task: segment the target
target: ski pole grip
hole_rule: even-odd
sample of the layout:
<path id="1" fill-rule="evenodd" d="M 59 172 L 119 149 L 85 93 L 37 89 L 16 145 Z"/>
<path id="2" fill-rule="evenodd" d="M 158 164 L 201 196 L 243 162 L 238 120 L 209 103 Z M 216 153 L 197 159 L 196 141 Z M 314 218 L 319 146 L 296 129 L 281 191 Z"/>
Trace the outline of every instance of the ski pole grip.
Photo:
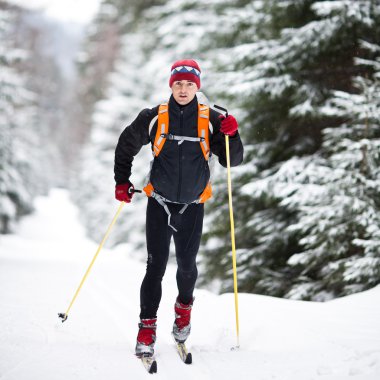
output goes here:
<path id="1" fill-rule="evenodd" d="M 224 112 L 225 112 L 225 116 L 228 117 L 228 110 L 226 108 L 219 106 L 215 104 L 214 103 L 214 107 Z"/>

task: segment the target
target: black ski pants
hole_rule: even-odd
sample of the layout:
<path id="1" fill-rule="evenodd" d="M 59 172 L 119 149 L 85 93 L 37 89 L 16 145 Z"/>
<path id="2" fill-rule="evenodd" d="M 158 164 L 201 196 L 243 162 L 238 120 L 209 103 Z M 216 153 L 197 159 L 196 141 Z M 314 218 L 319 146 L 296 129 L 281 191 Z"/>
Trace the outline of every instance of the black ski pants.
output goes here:
<path id="1" fill-rule="evenodd" d="M 141 286 L 140 293 L 140 318 L 144 319 L 156 317 L 162 294 L 161 282 L 165 272 L 169 256 L 171 238 L 173 237 L 175 246 L 177 266 L 177 270 L 176 277 L 178 289 L 178 297 L 181 302 L 187 304 L 192 301 L 194 288 L 198 274 L 196 263 L 196 257 L 199 249 L 202 233 L 204 213 L 204 204 L 190 204 L 182 215 L 178 212 L 183 208 L 182 204 L 167 203 L 171 213 L 171 224 L 177 229 L 176 233 L 168 224 L 168 216 L 163 207 L 154 198 L 148 198 L 148 202 L 146 216 L 146 238 L 148 255 L 146 273 Z"/>

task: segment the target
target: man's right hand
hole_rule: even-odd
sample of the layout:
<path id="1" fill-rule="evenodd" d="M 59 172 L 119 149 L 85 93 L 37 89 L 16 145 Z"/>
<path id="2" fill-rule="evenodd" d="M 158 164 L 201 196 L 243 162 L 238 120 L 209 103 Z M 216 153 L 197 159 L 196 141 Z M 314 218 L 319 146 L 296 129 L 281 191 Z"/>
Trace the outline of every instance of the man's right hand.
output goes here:
<path id="1" fill-rule="evenodd" d="M 123 202 L 130 203 L 132 199 L 134 192 L 134 188 L 133 183 L 129 182 L 125 184 L 120 184 L 115 186 L 115 197 L 118 201 Z"/>

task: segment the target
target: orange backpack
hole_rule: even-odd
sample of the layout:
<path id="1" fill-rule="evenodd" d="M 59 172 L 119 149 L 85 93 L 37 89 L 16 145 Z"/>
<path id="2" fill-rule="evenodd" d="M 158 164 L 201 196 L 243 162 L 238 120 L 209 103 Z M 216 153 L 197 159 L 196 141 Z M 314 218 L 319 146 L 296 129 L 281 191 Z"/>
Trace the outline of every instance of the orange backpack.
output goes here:
<path id="1" fill-rule="evenodd" d="M 166 139 L 175 140 L 180 144 L 184 141 L 199 142 L 206 161 L 208 161 L 210 156 L 209 131 L 209 107 L 206 105 L 198 104 L 198 137 L 177 136 L 169 134 L 169 120 L 168 103 L 164 103 L 159 106 L 157 122 L 157 129 L 153 147 L 153 151 L 154 157 L 157 157 L 160 153 L 166 141 Z M 198 200 L 194 201 L 194 203 L 205 203 L 212 195 L 211 183 L 209 182 Z M 149 182 L 143 189 L 149 198 L 150 197 L 157 195 L 154 190 L 153 185 Z"/>

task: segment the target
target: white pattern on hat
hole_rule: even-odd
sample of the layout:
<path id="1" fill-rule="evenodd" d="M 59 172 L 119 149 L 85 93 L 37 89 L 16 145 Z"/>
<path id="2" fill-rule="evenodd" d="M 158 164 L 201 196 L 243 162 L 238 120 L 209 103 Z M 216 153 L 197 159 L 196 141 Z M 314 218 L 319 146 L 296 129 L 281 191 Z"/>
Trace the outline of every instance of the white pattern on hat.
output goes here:
<path id="1" fill-rule="evenodd" d="M 175 68 L 172 71 L 171 75 L 176 74 L 174 73 L 184 72 L 188 72 L 193 74 L 197 76 L 200 76 L 200 71 L 193 67 L 189 66 L 179 66 Z"/>

